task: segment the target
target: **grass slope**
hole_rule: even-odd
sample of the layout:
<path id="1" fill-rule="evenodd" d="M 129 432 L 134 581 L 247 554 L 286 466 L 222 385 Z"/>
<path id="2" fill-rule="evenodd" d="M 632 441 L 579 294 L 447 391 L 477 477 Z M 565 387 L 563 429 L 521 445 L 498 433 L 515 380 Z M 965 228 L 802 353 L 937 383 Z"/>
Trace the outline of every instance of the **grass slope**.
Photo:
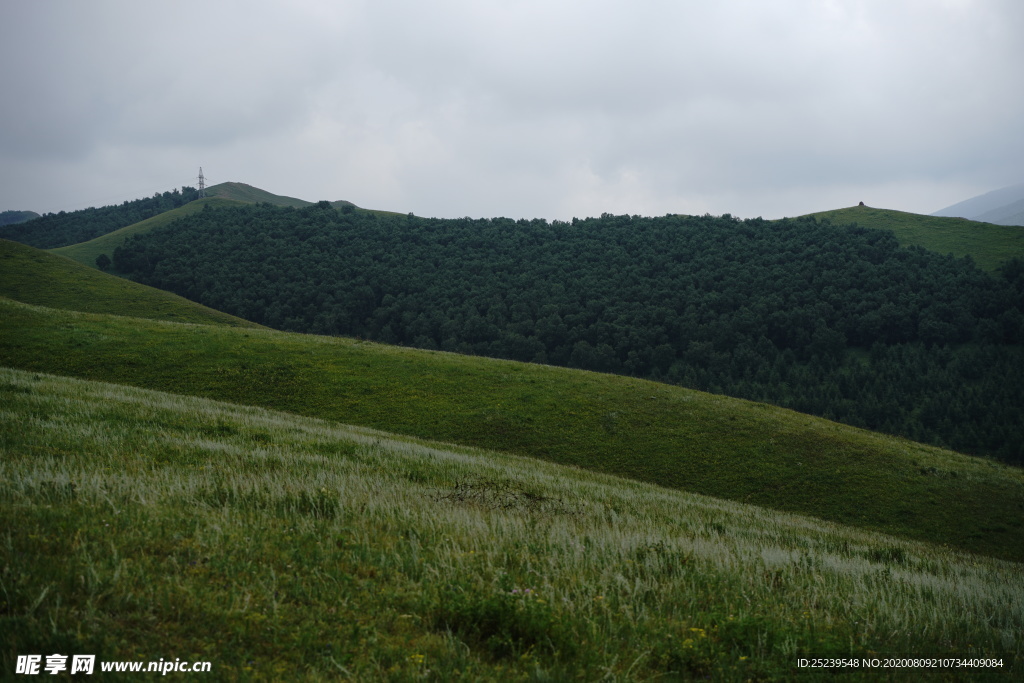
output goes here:
<path id="1" fill-rule="evenodd" d="M 526 455 L 684 490 L 794 512 L 1018 561 L 1024 558 L 1024 472 L 995 463 L 857 429 L 773 407 L 625 377 L 298 334 L 167 323 L 61 311 L 0 301 L 0 365 L 131 385 L 270 408 L 419 437 Z"/>
<path id="2" fill-rule="evenodd" d="M 162 320 L 247 327 L 262 327 L 255 324 L 192 302 L 176 295 L 100 272 L 69 259 L 49 252 L 6 240 L 0 240 L 0 296 L 30 304 L 93 313 L 104 313 Z"/>
<path id="3" fill-rule="evenodd" d="M 864 227 L 892 230 L 902 246 L 916 245 L 943 254 L 951 253 L 958 257 L 970 255 L 979 267 L 991 272 L 1012 258 L 1024 258 L 1024 228 L 1017 226 L 996 225 L 959 218 L 939 217 L 861 206 L 809 214 L 816 218 L 827 218 L 835 224 L 845 224 L 856 223 Z"/>
<path id="4" fill-rule="evenodd" d="M 0 668 L 10 674 L 20 653 L 94 653 L 97 671 L 110 660 L 211 662 L 211 680 L 505 681 L 512 680 L 920 680 L 921 668 L 813 670 L 796 668 L 798 657 L 970 657 L 999 667 L 932 670 L 942 680 L 1019 680 L 1024 652 L 1024 578 L 1020 566 L 812 520 L 515 457 L 419 442 L 292 415 L 118 386 L 0 369 L 0 514 L 3 518 Z"/>
<path id="5" fill-rule="evenodd" d="M 92 268 L 96 268 L 96 258 L 102 253 L 112 258 L 115 248 L 121 245 L 130 236 L 144 233 L 183 217 L 203 210 L 206 206 L 217 207 L 239 205 L 239 201 L 221 198 L 206 198 L 191 202 L 185 205 L 131 225 L 119 229 L 85 242 L 49 250 L 53 253 L 70 258 Z"/>
<path id="6" fill-rule="evenodd" d="M 96 268 L 96 258 L 102 254 L 112 257 L 114 249 L 122 244 L 130 236 L 144 233 L 180 218 L 202 210 L 207 206 L 215 208 L 250 203 L 268 203 L 281 206 L 304 207 L 313 203 L 295 198 L 276 195 L 243 183 L 229 182 L 213 186 L 207 189 L 208 196 L 175 209 L 82 243 L 50 250 L 54 253 L 68 257 L 92 268 Z M 345 200 L 331 203 L 339 210 L 346 205 L 353 205 Z"/>

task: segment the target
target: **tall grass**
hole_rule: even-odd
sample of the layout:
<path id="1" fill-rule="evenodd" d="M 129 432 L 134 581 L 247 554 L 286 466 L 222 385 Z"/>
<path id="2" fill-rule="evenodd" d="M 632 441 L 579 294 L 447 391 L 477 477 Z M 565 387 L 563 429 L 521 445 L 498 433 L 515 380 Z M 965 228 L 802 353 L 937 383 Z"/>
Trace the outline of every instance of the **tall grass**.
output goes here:
<path id="1" fill-rule="evenodd" d="M 817 517 L 1017 561 L 1024 560 L 1024 470 L 862 430 L 766 405 L 620 376 L 366 343 L 356 340 L 81 314 L 0 301 L 0 365 L 131 385 L 258 406 L 424 438 L 525 455 L 671 487 Z"/>
<path id="2" fill-rule="evenodd" d="M 184 659 L 212 661 L 218 679 L 525 680 L 774 679 L 816 675 L 795 669 L 797 656 L 952 655 L 1002 657 L 1004 668 L 980 674 L 1009 680 L 1021 663 L 1024 583 L 1020 565 L 539 461 L 407 438 L 259 409 L 46 375 L 0 369 L 0 512 L 7 523 L 0 535 L 0 659 L 8 675 L 17 654 L 95 653 L 102 659 Z M 905 670 L 896 679 L 916 677 L 921 671 Z"/>

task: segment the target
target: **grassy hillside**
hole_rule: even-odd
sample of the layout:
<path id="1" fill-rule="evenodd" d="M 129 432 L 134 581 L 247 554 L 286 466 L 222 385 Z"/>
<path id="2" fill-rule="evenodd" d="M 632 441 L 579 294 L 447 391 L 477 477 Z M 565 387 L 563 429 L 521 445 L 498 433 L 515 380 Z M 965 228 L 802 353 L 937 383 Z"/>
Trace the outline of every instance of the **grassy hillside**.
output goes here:
<path id="1" fill-rule="evenodd" d="M 291 206 L 297 208 L 314 204 L 305 200 L 273 194 L 261 189 L 240 182 L 227 182 L 209 187 L 206 191 L 208 197 L 216 197 L 248 203 L 268 203 L 278 206 Z"/>
<path id="2" fill-rule="evenodd" d="M 71 258 L 87 266 L 96 268 L 96 258 L 102 254 L 112 257 L 114 249 L 122 244 L 126 238 L 132 235 L 144 233 L 183 217 L 202 210 L 207 206 L 215 208 L 242 204 L 261 203 L 268 203 L 278 206 L 288 206 L 297 207 L 308 206 L 313 203 L 295 198 L 276 195 L 243 183 L 229 182 L 213 186 L 207 190 L 208 196 L 180 207 L 109 233 L 83 243 L 53 249 L 52 252 Z M 340 210 L 345 205 L 351 205 L 350 201 L 338 201 L 331 204 Z"/>
<path id="3" fill-rule="evenodd" d="M 970 255 L 981 268 L 992 271 L 1012 258 L 1024 258 L 1024 227 L 982 223 L 960 218 L 939 217 L 861 206 L 809 214 L 817 218 L 827 218 L 836 224 L 856 223 L 864 227 L 892 230 L 902 246 L 916 245 L 943 254 L 951 253 L 959 257 Z"/>
<path id="4" fill-rule="evenodd" d="M 147 232 L 157 227 L 165 225 L 175 220 L 202 210 L 207 206 L 216 207 L 237 205 L 241 203 L 235 200 L 219 198 L 208 198 L 194 201 L 180 207 L 114 231 L 85 242 L 49 250 L 53 253 L 70 258 L 92 268 L 96 268 L 96 260 L 100 253 L 112 257 L 114 249 L 119 246 L 130 236 Z"/>
<path id="5" fill-rule="evenodd" d="M 176 295 L 102 273 L 65 257 L 10 241 L 0 240 L 0 296 L 31 304 L 91 313 L 104 313 L 172 321 L 248 327 L 261 327 L 255 324 L 192 302 Z"/>
<path id="6" fill-rule="evenodd" d="M 830 672 L 797 668 L 798 657 L 969 657 L 998 662 L 999 668 L 941 669 L 942 680 L 1019 680 L 1024 644 L 1024 578 L 1020 566 L 789 515 L 521 458 L 421 442 L 286 414 L 117 386 L 0 369 L 0 512 L 5 520 L 0 648 L 1 670 L 13 673 L 16 654 L 94 653 L 97 671 L 111 660 L 211 662 L 211 680 L 505 681 L 510 680 L 920 680 L 921 668 Z"/>
<path id="7" fill-rule="evenodd" d="M 207 188 L 208 196 L 225 198 L 248 203 L 267 203 L 277 206 L 288 206 L 299 208 L 311 205 L 315 202 L 284 196 L 277 195 L 244 183 L 234 182 L 227 182 Z M 346 200 L 338 200 L 329 202 L 336 210 L 341 210 L 345 207 L 353 207 L 361 210 L 383 215 L 406 215 L 399 212 L 361 209 L 351 202 Z"/>
<path id="8" fill-rule="evenodd" d="M 53 310 L 0 301 L 0 365 L 132 385 L 259 406 L 410 435 L 520 454 L 695 492 L 818 517 L 1013 560 L 1024 560 L 1024 472 L 994 463 L 825 421 L 782 409 L 625 377 L 374 344 L 348 339 L 157 322 Z"/>

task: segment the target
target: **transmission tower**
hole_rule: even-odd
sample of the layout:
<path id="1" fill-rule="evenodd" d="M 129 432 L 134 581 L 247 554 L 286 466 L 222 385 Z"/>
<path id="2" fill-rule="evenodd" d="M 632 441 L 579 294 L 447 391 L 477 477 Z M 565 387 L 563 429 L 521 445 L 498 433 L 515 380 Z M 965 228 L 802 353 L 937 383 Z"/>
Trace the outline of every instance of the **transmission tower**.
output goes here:
<path id="1" fill-rule="evenodd" d="M 203 172 L 201 166 L 199 170 L 198 182 L 198 186 L 199 198 L 205 198 L 205 180 Z"/>

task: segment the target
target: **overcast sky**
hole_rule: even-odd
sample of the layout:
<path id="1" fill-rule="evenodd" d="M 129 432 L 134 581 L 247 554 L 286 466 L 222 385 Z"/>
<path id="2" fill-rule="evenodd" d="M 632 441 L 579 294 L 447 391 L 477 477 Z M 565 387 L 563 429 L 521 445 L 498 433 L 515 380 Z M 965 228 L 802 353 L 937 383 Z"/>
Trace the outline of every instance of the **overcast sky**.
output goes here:
<path id="1" fill-rule="evenodd" d="M 578 0 L 352 1 L 322 0 L 185 2 L 0 0 L 0 210 L 58 211 L 105 205 L 195 183 L 201 165 L 210 184 L 233 180 L 309 201 L 347 199 L 360 206 L 444 217 L 572 218 L 610 213 L 661 215 L 668 212 L 774 218 L 857 204 L 928 213 L 985 191 L 1024 181 L 1024 3 L 1019 0 Z"/>

